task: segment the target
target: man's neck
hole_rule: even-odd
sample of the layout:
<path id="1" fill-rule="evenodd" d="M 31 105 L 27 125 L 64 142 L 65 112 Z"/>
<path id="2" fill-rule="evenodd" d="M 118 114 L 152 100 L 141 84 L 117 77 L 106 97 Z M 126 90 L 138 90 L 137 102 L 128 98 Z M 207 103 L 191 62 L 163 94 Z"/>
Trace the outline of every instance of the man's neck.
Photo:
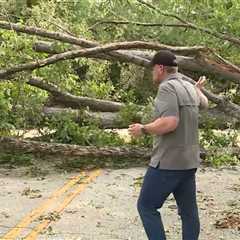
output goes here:
<path id="1" fill-rule="evenodd" d="M 167 81 L 174 79 L 176 79 L 178 76 L 178 72 L 175 73 L 167 74 L 164 79 L 160 82 L 160 84 Z"/>

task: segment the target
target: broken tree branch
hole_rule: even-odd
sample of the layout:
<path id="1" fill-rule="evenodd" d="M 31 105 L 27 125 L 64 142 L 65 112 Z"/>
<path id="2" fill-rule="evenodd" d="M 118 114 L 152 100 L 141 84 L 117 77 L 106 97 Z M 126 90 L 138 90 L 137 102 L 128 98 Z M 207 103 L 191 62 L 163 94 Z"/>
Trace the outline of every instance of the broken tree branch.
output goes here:
<path id="1" fill-rule="evenodd" d="M 221 62 L 221 63 L 209 58 L 203 54 L 197 54 L 199 55 L 194 57 L 188 56 L 183 56 L 177 55 L 177 60 L 179 67 L 180 71 L 185 71 L 198 72 L 202 74 L 215 74 L 219 78 L 230 80 L 240 85 L 240 71 L 239 67 L 228 61 L 223 58 L 209 49 L 209 52 L 213 53 Z M 130 62 L 134 64 L 139 65 L 135 58 L 144 60 L 145 67 L 147 67 L 149 62 L 152 58 L 154 53 L 136 50 L 121 50 L 121 54 L 126 56 L 125 60 L 115 57 L 113 58 L 107 55 L 99 54 L 90 57 L 103 59 L 108 60 L 120 60 Z M 38 51 L 51 54 L 60 53 L 55 50 L 51 43 L 43 42 L 36 42 L 33 48 Z M 201 48 L 200 46 L 198 50 L 202 52 Z M 196 46 L 196 51 L 198 48 Z M 130 56 L 130 58 L 126 58 Z"/>
<path id="2" fill-rule="evenodd" d="M 43 110 L 44 115 L 49 117 L 60 114 L 69 114 L 74 122 L 82 124 L 86 119 L 90 119 L 98 124 L 99 127 L 105 129 L 109 128 L 111 129 L 115 129 L 128 128 L 129 124 L 128 122 L 121 121 L 121 117 L 120 117 L 118 112 L 96 112 L 84 111 L 84 112 L 74 109 L 69 108 L 53 107 L 44 107 Z M 235 119 L 228 116 L 223 113 L 216 108 L 213 108 L 206 111 L 200 111 L 199 126 L 200 128 L 204 128 L 207 126 L 216 129 L 222 129 L 222 130 L 231 128 L 231 126 L 235 127 L 236 126 L 240 126 L 240 122 Z M 137 117 L 141 118 L 140 112 Z"/>
<path id="3" fill-rule="evenodd" d="M 69 60 L 80 57 L 86 57 L 91 56 L 96 54 L 109 52 L 114 50 L 123 49 L 133 49 L 142 44 L 142 48 L 147 47 L 144 42 L 144 44 L 137 42 L 128 42 L 116 43 L 108 44 L 101 46 L 95 47 L 88 49 L 73 50 L 62 53 L 56 54 L 47 58 L 38 60 L 23 64 L 20 64 L 7 69 L 3 70 L 0 71 L 0 79 L 3 79 L 9 77 L 9 76 L 19 72 L 25 71 L 32 70 L 56 63 L 57 62 L 65 60 Z"/>
<path id="4" fill-rule="evenodd" d="M 65 91 L 61 91 L 56 85 L 45 82 L 41 79 L 36 77 L 32 77 L 27 83 L 32 86 L 37 87 L 43 90 L 50 92 L 54 97 L 54 101 L 61 105 L 61 104 L 66 107 L 76 108 L 87 107 L 94 111 L 109 112 L 118 112 L 126 106 L 125 104 L 118 102 L 103 100 L 86 97 L 82 97 L 73 95 Z M 225 99 L 218 96 L 204 89 L 202 90 L 208 98 L 215 103 L 216 103 L 218 108 L 224 112 L 237 119 L 240 120 L 240 106 L 230 102 Z M 119 124 L 116 117 L 112 115 L 114 123 L 109 123 L 110 119 L 108 122 L 110 125 Z M 183 79 L 192 82 L 190 83 L 196 84 L 193 80 L 182 74 Z M 225 119 L 222 115 L 221 120 L 226 119 L 222 122 L 232 122 L 237 123 L 234 120 L 230 121 L 230 117 Z M 211 118 L 214 119 L 214 116 L 209 112 Z M 215 115 L 219 115 L 215 110 Z M 100 117 L 101 122 L 104 121 L 104 117 L 101 121 Z"/>
<path id="5" fill-rule="evenodd" d="M 73 95 L 65 91 L 61 91 L 56 85 L 48 83 L 43 81 L 39 78 L 35 77 L 32 77 L 27 83 L 32 86 L 45 90 L 51 93 L 58 102 L 66 103 L 71 106 L 74 106 L 78 108 L 84 107 L 88 107 L 93 110 L 98 111 L 102 111 L 113 112 L 120 111 L 124 104 L 117 102 L 110 101 L 97 99 L 86 97 L 82 97 Z"/>
<path id="6" fill-rule="evenodd" d="M 72 44 L 87 48 L 99 46 L 99 43 L 80 38 L 78 38 L 59 32 L 53 32 L 44 30 L 39 28 L 23 26 L 17 24 L 0 21 L 0 28 L 11 30 L 28 34 L 35 35 L 52 39 L 57 40 L 63 42 Z M 226 65 L 214 64 L 205 69 L 206 65 L 199 65 L 197 60 L 195 64 L 191 64 L 192 58 L 186 59 L 180 63 L 180 69 L 191 70 L 192 66 L 196 68 L 196 72 L 200 69 L 206 72 L 215 73 L 219 75 L 223 74 L 222 76 L 239 83 L 240 81 L 239 73 L 235 73 L 237 68 L 232 68 L 230 63 L 227 67 Z M 146 59 L 136 55 L 131 54 L 131 52 L 118 50 L 114 52 L 108 52 L 107 55 L 103 54 L 96 56 L 107 60 L 111 59 L 126 62 L 131 62 L 140 66 L 148 67 L 148 62 Z M 162 49 L 167 49 L 172 51 L 176 53 L 180 53 L 186 55 L 191 55 L 198 54 L 200 50 L 201 52 L 208 51 L 210 50 L 200 46 L 190 47 L 175 47 L 154 43 L 148 43 L 147 48 L 146 45 L 143 48 L 159 50 Z M 139 43 L 141 44 L 135 47 L 139 48 L 144 45 L 144 42 L 140 42 Z M 231 69 L 235 70 L 235 72 Z"/>
<path id="7" fill-rule="evenodd" d="M 90 29 L 95 29 L 97 26 L 105 24 L 123 25 L 130 25 L 128 24 L 134 25 L 148 27 L 179 27 L 184 28 L 188 27 L 188 24 L 173 24 L 155 23 L 148 23 L 132 21 L 120 20 L 119 21 L 113 20 L 100 20 L 102 21 L 98 21 L 88 29 L 92 30 Z"/>

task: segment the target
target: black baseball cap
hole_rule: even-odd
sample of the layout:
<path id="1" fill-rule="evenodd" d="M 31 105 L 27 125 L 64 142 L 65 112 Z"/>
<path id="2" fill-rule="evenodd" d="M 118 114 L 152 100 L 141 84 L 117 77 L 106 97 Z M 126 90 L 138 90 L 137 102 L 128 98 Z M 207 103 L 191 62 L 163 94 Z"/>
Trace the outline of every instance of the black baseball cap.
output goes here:
<path id="1" fill-rule="evenodd" d="M 157 65 L 158 63 L 158 65 L 169 66 L 178 66 L 176 61 L 176 57 L 171 51 L 167 50 L 160 50 L 160 51 L 156 53 L 153 57 L 151 61 L 151 66 Z"/>

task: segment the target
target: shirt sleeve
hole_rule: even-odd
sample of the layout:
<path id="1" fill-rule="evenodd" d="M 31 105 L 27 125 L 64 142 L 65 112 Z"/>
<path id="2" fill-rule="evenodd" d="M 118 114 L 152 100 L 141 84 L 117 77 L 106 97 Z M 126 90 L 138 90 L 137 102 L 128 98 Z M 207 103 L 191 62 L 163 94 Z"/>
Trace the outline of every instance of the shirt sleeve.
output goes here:
<path id="1" fill-rule="evenodd" d="M 167 117 L 172 116 L 179 117 L 179 108 L 177 96 L 175 90 L 168 84 L 164 84 L 161 86 L 160 84 L 157 96 L 155 100 L 155 118 L 163 117 Z"/>

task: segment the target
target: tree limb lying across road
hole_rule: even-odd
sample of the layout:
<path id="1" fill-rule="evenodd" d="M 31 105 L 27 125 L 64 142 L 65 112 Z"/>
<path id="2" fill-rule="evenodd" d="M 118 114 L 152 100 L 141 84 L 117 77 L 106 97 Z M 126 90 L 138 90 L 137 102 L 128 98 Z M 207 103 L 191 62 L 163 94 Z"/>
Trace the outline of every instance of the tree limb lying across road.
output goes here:
<path id="1" fill-rule="evenodd" d="M 133 146 L 129 147 L 105 147 L 87 146 L 83 146 L 70 144 L 52 143 L 36 141 L 20 139 L 8 137 L 0 137 L 0 147 L 1 151 L 6 152 L 13 152 L 34 153 L 46 155 L 51 155 L 70 156 L 75 157 L 73 156 L 96 157 L 117 157 L 139 159 L 149 159 L 151 156 L 151 149 Z M 240 153 L 240 148 L 235 148 L 227 149 L 228 153 L 239 155 Z M 206 153 L 205 151 L 201 151 L 199 156 L 203 159 L 206 159 L 206 154 L 212 154 L 212 152 Z M 219 151 L 223 151 L 223 149 L 219 149 Z M 218 151 L 216 148 L 214 152 Z"/>

